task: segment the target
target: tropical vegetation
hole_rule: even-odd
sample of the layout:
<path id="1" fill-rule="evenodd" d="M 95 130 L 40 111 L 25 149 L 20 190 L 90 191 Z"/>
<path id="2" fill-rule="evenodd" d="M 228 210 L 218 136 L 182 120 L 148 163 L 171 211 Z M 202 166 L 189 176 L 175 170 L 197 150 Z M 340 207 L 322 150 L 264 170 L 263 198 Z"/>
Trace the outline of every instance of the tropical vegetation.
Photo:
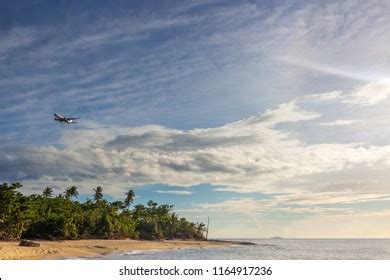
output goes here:
<path id="1" fill-rule="evenodd" d="M 162 239 L 204 239 L 205 225 L 201 223 L 192 223 L 173 212 L 173 205 L 159 204 L 151 200 L 145 205 L 133 205 L 135 194 L 133 190 L 129 190 L 125 195 L 123 201 L 108 202 L 104 197 L 103 188 L 98 186 L 94 190 L 93 199 L 89 199 L 85 202 L 77 201 L 78 191 L 77 186 L 70 186 L 61 194 L 54 196 L 52 187 L 46 187 L 41 194 L 24 195 L 21 191 L 22 185 L 18 183 L 2 183 L 0 187 L 0 239 L 6 240 L 23 238 L 56 240 L 63 239 L 85 239 L 89 238 L 118 239 L 126 238 L 155 240 Z"/>

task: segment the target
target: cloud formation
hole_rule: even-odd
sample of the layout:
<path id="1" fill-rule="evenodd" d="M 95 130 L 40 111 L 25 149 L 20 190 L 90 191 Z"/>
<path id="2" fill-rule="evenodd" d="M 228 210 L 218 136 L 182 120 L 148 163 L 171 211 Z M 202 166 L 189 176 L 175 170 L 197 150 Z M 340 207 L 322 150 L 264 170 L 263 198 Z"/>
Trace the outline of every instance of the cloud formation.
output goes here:
<path id="1" fill-rule="evenodd" d="M 356 124 L 362 123 L 362 121 L 358 120 L 334 120 L 336 121 L 328 122 L 319 123 L 320 126 L 330 126 L 328 127 L 337 126 L 344 126 Z"/>
<path id="2" fill-rule="evenodd" d="M 158 190 L 156 191 L 157 193 L 166 194 L 182 195 L 190 195 L 193 193 L 189 191 L 184 191 L 176 190 L 168 191 Z"/>
<path id="3" fill-rule="evenodd" d="M 386 100 L 390 95 L 390 79 L 383 79 L 381 80 L 358 86 L 349 91 L 334 91 L 326 93 L 320 94 L 311 95 L 310 97 L 317 100 L 322 101 L 336 101 L 341 102 L 347 104 L 365 106 L 372 106 L 377 104 L 382 101 Z"/>
<path id="4" fill-rule="evenodd" d="M 214 128 L 183 130 L 171 129 L 160 126 L 124 127 L 107 127 L 91 124 L 63 135 L 63 149 L 50 146 L 34 147 L 4 147 L 0 157 L 1 175 L 8 180 L 52 181 L 53 183 L 68 182 L 91 185 L 99 183 L 118 185 L 138 185 L 156 183 L 183 186 L 190 186 L 204 183 L 221 186 L 229 190 L 239 192 L 284 192 L 299 189 L 307 191 L 305 184 L 299 181 L 312 176 L 320 176 L 342 172 L 353 172 L 356 167 L 365 166 L 368 172 L 375 168 L 387 167 L 390 162 L 390 146 L 375 146 L 362 143 L 330 143 L 308 144 L 291 133 L 277 127 L 286 123 L 312 122 L 320 117 L 319 113 L 308 111 L 299 107 L 296 102 L 283 103 L 275 109 L 270 109 L 261 114 L 236 122 Z M 341 187 L 340 191 L 347 190 Z"/>

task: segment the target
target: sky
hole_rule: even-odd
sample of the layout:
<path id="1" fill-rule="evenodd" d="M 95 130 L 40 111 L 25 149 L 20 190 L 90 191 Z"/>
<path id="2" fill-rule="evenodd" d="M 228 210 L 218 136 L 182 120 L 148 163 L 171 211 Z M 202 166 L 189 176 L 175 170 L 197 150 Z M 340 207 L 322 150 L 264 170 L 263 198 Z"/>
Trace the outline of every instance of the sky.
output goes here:
<path id="1" fill-rule="evenodd" d="M 91 197 L 93 187 L 102 186 L 108 200 L 122 199 L 126 190 L 135 189 L 137 204 L 150 200 L 175 205 L 175 211 L 195 222 L 206 222 L 210 216 L 210 237 L 265 238 L 275 236 L 299 238 L 390 238 L 390 4 L 387 0 L 301 1 L 6 1 L 0 2 L 0 181 L 24 183 L 24 193 L 40 193 L 45 186 L 52 186 L 57 194 L 70 185 L 78 185 L 81 200 Z M 52 121 L 54 112 L 81 118 L 72 126 Z"/>

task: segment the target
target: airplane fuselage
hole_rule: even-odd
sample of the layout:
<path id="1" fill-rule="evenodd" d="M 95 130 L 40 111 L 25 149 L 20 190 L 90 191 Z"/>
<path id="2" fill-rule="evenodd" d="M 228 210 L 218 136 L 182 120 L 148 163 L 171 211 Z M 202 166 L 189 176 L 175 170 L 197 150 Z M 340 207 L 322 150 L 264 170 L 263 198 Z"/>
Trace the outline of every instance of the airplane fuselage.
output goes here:
<path id="1" fill-rule="evenodd" d="M 58 114 L 54 114 L 54 119 L 55 121 L 59 121 L 61 123 L 65 123 L 70 124 L 75 123 L 74 120 L 74 119 L 78 119 L 76 118 L 72 118 L 63 116 Z"/>

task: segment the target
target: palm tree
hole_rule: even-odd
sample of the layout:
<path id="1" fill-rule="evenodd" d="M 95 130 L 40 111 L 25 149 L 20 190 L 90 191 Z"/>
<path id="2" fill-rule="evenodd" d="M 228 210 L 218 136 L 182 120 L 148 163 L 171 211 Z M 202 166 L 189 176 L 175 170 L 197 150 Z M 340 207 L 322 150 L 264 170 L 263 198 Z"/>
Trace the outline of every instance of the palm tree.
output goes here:
<path id="1" fill-rule="evenodd" d="M 198 238 L 204 238 L 204 232 L 206 232 L 206 226 L 205 224 L 201 222 L 202 223 L 197 224 L 196 227 L 196 232 L 198 236 Z"/>
<path id="2" fill-rule="evenodd" d="M 173 238 L 177 237 L 178 231 L 178 215 L 175 213 L 171 213 L 169 216 L 169 224 L 170 230 L 169 228 L 170 234 L 169 238 L 173 239 Z"/>
<path id="3" fill-rule="evenodd" d="M 126 197 L 124 201 L 124 205 L 127 209 L 133 202 L 135 194 L 133 190 L 129 190 L 126 194 Z"/>
<path id="4" fill-rule="evenodd" d="M 66 188 L 65 192 L 64 190 L 65 198 L 69 199 L 73 197 L 77 197 L 79 194 L 77 190 L 77 187 L 76 186 L 73 186 Z"/>
<path id="5" fill-rule="evenodd" d="M 93 189 L 95 193 L 94 195 L 94 199 L 96 202 L 100 202 L 103 198 L 103 191 L 102 187 L 99 186 L 98 185 L 96 189 Z"/>
<path id="6" fill-rule="evenodd" d="M 46 198 L 52 197 L 53 191 L 51 187 L 47 187 L 43 190 L 42 195 L 45 199 Z"/>

